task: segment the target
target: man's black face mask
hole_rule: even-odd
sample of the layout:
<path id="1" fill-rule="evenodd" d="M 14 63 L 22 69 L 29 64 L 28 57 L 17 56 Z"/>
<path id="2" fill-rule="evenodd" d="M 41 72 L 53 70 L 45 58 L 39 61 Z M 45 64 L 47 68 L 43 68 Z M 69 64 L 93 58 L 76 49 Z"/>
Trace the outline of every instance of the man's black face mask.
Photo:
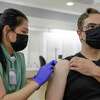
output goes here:
<path id="1" fill-rule="evenodd" d="M 92 29 L 85 31 L 86 35 L 86 43 L 90 46 L 96 49 L 100 49 L 100 26 L 94 29 Z"/>

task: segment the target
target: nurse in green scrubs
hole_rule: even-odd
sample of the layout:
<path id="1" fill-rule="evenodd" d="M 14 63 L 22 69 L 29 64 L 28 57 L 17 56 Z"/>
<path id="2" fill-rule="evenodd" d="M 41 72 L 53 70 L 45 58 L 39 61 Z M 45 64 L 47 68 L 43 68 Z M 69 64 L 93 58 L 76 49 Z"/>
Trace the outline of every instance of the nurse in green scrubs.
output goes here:
<path id="1" fill-rule="evenodd" d="M 54 71 L 54 67 L 56 63 L 54 60 L 40 68 L 40 69 L 37 73 L 37 75 L 33 76 L 32 80 L 28 83 L 26 82 L 25 73 L 26 72 L 25 67 L 26 67 L 25 64 L 24 55 L 20 52 L 18 52 L 22 50 L 27 46 L 28 38 L 28 21 L 27 17 L 23 13 L 18 10 L 14 9 L 6 9 L 0 16 L 0 100 L 24 100 L 28 99 L 28 97 L 42 85 L 47 81 L 53 72 Z"/>

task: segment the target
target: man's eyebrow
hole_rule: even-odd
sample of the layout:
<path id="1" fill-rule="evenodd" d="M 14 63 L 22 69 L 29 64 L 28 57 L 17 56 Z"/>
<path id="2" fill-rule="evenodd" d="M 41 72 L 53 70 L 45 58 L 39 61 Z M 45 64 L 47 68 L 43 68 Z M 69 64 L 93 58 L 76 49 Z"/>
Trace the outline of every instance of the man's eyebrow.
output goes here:
<path id="1" fill-rule="evenodd" d="M 88 25 L 91 24 L 92 25 L 96 25 L 96 23 L 88 23 Z"/>
<path id="2" fill-rule="evenodd" d="M 95 23 L 86 23 L 88 24 L 84 26 L 94 25 L 98 25 Z"/>

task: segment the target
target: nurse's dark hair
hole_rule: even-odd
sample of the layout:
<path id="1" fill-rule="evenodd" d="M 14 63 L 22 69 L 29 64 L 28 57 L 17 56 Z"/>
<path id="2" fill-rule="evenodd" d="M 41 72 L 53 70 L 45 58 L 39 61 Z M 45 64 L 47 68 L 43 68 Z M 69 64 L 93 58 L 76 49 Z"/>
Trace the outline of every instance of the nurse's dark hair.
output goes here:
<path id="1" fill-rule="evenodd" d="M 13 31 L 15 30 L 17 26 L 21 25 L 24 20 L 27 20 L 28 22 L 28 20 L 25 14 L 18 10 L 17 9 L 9 8 L 10 9 L 5 9 L 3 13 L 0 14 L 0 45 L 2 43 L 3 31 L 4 26 L 7 25 L 11 28 L 12 32 Z M 3 52 L 1 46 L 0 47 L 0 62 L 2 65 L 3 70 L 6 71 L 7 67 L 6 60 Z"/>
<path id="2" fill-rule="evenodd" d="M 77 25 L 78 29 L 78 30 L 82 31 L 83 29 L 85 19 L 87 18 L 92 14 L 100 14 L 100 12 L 97 10 L 93 8 L 87 8 L 86 12 L 83 13 L 83 15 L 82 13 L 78 19 Z"/>

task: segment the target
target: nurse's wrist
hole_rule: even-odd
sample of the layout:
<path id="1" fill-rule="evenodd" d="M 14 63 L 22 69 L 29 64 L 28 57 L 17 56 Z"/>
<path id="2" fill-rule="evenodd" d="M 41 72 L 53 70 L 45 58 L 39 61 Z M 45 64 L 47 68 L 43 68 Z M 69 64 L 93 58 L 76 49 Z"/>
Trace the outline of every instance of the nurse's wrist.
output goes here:
<path id="1" fill-rule="evenodd" d="M 34 89 L 35 87 L 35 90 L 39 89 L 40 87 L 38 83 L 36 81 L 32 80 L 31 83 L 33 86 Z"/>

